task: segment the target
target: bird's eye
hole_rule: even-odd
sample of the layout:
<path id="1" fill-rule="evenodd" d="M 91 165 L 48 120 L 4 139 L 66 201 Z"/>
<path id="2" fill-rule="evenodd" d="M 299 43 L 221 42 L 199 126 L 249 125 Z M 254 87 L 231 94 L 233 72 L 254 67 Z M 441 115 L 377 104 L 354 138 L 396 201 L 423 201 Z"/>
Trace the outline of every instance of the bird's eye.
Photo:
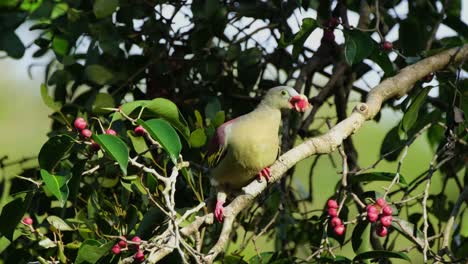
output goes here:
<path id="1" fill-rule="evenodd" d="M 284 90 L 282 90 L 281 92 L 281 96 L 282 94 L 283 96 L 287 94 L 288 93 Z"/>

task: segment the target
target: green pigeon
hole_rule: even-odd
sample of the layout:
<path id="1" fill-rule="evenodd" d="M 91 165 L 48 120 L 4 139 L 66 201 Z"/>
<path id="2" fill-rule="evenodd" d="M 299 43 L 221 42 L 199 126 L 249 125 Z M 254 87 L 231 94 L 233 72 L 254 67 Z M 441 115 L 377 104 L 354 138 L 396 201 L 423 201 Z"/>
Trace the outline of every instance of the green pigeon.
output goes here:
<path id="1" fill-rule="evenodd" d="M 217 199 L 214 213 L 217 220 L 221 222 L 223 218 L 223 206 L 226 200 L 226 192 L 229 190 L 239 190 L 251 182 L 257 175 L 260 181 L 263 177 L 268 181 L 270 178 L 270 173 L 269 166 L 275 162 L 279 152 L 279 130 L 281 122 L 281 110 L 286 109 L 293 109 L 299 112 L 303 112 L 310 106 L 307 97 L 298 93 L 295 89 L 287 86 L 279 86 L 270 89 L 256 108 L 251 112 L 231 120 L 218 127 L 215 134 L 212 139 L 208 148 L 208 164 L 212 167 L 211 174 L 211 185 L 217 190 Z"/>

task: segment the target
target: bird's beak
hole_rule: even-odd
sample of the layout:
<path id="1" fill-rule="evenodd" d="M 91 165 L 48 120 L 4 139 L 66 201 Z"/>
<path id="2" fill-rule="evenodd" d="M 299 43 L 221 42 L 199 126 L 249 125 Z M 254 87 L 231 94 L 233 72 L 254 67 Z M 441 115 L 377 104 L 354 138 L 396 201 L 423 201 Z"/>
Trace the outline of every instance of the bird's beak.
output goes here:
<path id="1" fill-rule="evenodd" d="M 309 108 L 309 104 L 310 105 L 306 96 L 301 94 L 302 95 L 297 95 L 290 98 L 289 103 L 290 103 L 290 107 L 295 109 L 296 111 L 300 112 L 304 112 Z"/>

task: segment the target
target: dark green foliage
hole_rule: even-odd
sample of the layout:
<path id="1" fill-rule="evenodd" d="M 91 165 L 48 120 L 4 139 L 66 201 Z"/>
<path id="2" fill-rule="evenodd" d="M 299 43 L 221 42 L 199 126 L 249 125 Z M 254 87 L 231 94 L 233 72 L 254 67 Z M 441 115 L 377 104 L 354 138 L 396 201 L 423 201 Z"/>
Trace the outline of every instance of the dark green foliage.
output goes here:
<path id="1" fill-rule="evenodd" d="M 136 235 L 147 241 L 159 235 L 168 227 L 171 220 L 164 210 L 167 201 L 163 199 L 164 181 L 140 167 L 150 167 L 166 178 L 181 161 L 189 161 L 188 167 L 181 168 L 176 184 L 175 210 L 179 216 L 208 198 L 210 185 L 206 170 L 206 149 L 217 128 L 226 121 L 252 110 L 266 90 L 277 85 L 304 85 L 302 92 L 308 96 L 314 107 L 309 117 L 313 118 L 321 106 L 334 103 L 333 113 L 323 111 L 317 115 L 322 127 L 308 126 L 299 131 L 305 121 L 297 114 L 287 115 L 282 136 L 284 152 L 305 137 L 328 131 L 323 115 L 332 123 L 346 118 L 358 97 L 364 100 L 369 92 L 356 80 L 365 80 L 370 72 L 390 78 L 409 65 L 448 48 L 464 45 L 468 36 L 468 27 L 461 19 L 461 0 L 451 1 L 441 10 L 441 1 L 380 1 L 377 9 L 376 1 L 246 0 L 225 1 L 211 0 L 176 1 L 129 0 L 0 0 L 0 53 L 11 58 L 22 58 L 29 47 L 35 58 L 51 54 L 53 58 L 48 65 L 40 92 L 45 105 L 50 108 L 52 124 L 49 137 L 38 154 L 38 167 L 25 167 L 20 179 L 2 180 L 0 188 L 7 191 L 0 202 L 0 262 L 11 263 L 59 261 L 63 263 L 114 263 L 135 253 L 130 250 L 114 256 L 110 250 L 123 235 L 129 240 Z M 394 219 L 387 238 L 378 240 L 374 232 L 379 223 L 368 223 L 364 209 L 348 196 L 351 191 L 367 205 L 384 196 L 389 203 L 416 195 L 430 177 L 442 177 L 443 185 L 441 192 L 428 194 L 429 236 L 441 234 L 459 193 L 467 184 L 466 159 L 468 92 L 465 64 L 457 68 L 451 65 L 436 73 L 437 82 L 427 85 L 422 79 L 405 99 L 386 103 L 385 107 L 403 114 L 396 126 L 389 129 L 380 146 L 365 146 L 380 149 L 380 156 L 387 161 L 403 161 L 401 153 L 424 133 L 437 155 L 435 163 L 442 162 L 434 174 L 431 167 L 418 176 L 398 169 L 399 181 L 386 195 L 379 192 L 394 180 L 396 172 L 386 169 L 362 172 L 351 141 L 344 144 L 350 172 L 347 186 L 339 183 L 333 198 L 344 202 L 339 215 L 343 222 L 348 221 L 345 235 L 336 235 L 325 211 L 310 207 L 309 201 L 322 196 L 308 191 L 290 177 L 273 186 L 251 207 L 243 211 L 234 227 L 249 231 L 245 238 L 234 231 L 231 238 L 235 247 L 261 232 L 275 251 L 262 249 L 253 256 L 245 257 L 243 247 L 218 257 L 219 263 L 367 263 L 373 260 L 386 263 L 393 259 L 411 261 L 398 244 L 402 236 L 419 246 L 423 238 L 423 212 L 412 203 L 392 204 Z M 455 257 L 466 262 L 468 247 L 468 216 L 465 205 L 462 220 L 457 217 L 449 247 Z M 216 243 L 222 225 L 215 223 L 204 228 L 203 254 Z M 379 16 L 373 14 L 357 26 L 348 24 L 348 12 L 356 14 L 364 10 L 379 11 Z M 93 135 L 88 139 L 72 126 L 76 117 L 84 117 Z M 37 34 L 30 47 L 19 38 L 20 25 Z M 435 31 L 441 24 L 450 27 L 457 35 L 436 39 Z M 388 32 L 399 27 L 398 38 L 392 42 L 395 53 L 382 49 L 382 42 L 395 37 Z M 175 251 L 164 259 L 163 263 L 181 263 L 180 255 Z M 26 213 L 34 219 L 33 232 L 20 221 Z M 352 244 L 354 255 L 341 256 L 340 247 Z M 408 4 L 408 14 L 396 14 L 394 6 Z M 326 29 L 329 39 L 310 37 Z M 324 76 L 334 81 L 324 85 L 316 80 Z M 134 132 L 139 124 L 146 130 L 145 136 Z M 179 225 L 185 226 L 196 218 L 192 214 Z M 315 161 L 310 169 L 310 186 L 313 182 Z M 432 242 L 431 256 L 437 253 L 436 241 Z M 455 191 L 448 190 L 448 180 L 457 186 Z M 330 26 L 330 19 L 339 19 L 340 25 Z M 317 17 L 303 17 L 310 11 L 317 12 Z M 0 157 L 1 170 L 9 164 Z M 118 135 L 104 134 L 111 127 Z M 195 239 L 185 239 L 190 246 L 195 246 Z M 334 174 L 342 168 L 333 167 L 328 172 Z M 213 209 L 207 205 L 198 215 Z M 345 41 L 337 39 L 342 32 Z"/>

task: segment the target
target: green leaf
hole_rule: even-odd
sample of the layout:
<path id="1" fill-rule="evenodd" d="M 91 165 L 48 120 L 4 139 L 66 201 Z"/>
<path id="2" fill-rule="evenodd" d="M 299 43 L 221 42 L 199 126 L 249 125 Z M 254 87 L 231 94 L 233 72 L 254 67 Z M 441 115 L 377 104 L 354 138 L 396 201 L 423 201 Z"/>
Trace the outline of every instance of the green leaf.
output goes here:
<path id="1" fill-rule="evenodd" d="M 9 56 L 16 59 L 23 57 L 25 51 L 25 47 L 24 45 L 14 31 L 5 31 L 7 32 L 2 32 L 0 35 L 0 50 L 1 50 L 5 51 L 8 55 Z"/>
<path id="2" fill-rule="evenodd" d="M 196 127 L 199 128 L 203 128 L 204 126 L 204 122 L 200 112 L 197 110 L 195 110 L 194 113 L 196 120 Z"/>
<path id="3" fill-rule="evenodd" d="M 144 107 L 158 116 L 163 118 L 173 125 L 184 137 L 184 138 L 188 140 L 190 133 L 187 122 L 180 112 L 177 106 L 171 101 L 167 99 L 163 98 L 157 98 L 148 102 Z"/>
<path id="4" fill-rule="evenodd" d="M 59 135 L 51 138 L 43 145 L 39 153 L 38 158 L 40 168 L 49 171 L 53 171 L 58 164 L 62 159 L 70 151 L 74 144 L 74 140 L 66 135 Z"/>
<path id="5" fill-rule="evenodd" d="M 397 217 L 393 217 L 392 226 L 396 230 L 411 241 L 415 238 L 416 238 L 416 240 L 419 245 L 423 245 L 424 244 L 424 240 L 422 232 L 418 229 L 417 228 L 414 224 L 404 220 Z"/>
<path id="6" fill-rule="evenodd" d="M 358 255 L 354 257 L 353 261 L 358 261 L 368 259 L 379 259 L 386 258 L 384 259 L 391 258 L 396 258 L 405 260 L 411 263 L 411 261 L 409 257 L 405 254 L 400 252 L 389 251 L 381 250 L 373 250 L 375 251 L 370 251 L 359 254 Z"/>
<path id="7" fill-rule="evenodd" d="M 191 147 L 198 148 L 204 146 L 207 140 L 207 137 L 203 128 L 199 128 L 197 129 L 191 133 L 190 138 L 190 143 Z"/>
<path id="8" fill-rule="evenodd" d="M 77 257 L 75 261 L 75 264 L 85 263 L 89 263 L 93 264 L 95 263 L 101 258 L 105 255 L 109 254 L 110 251 L 114 243 L 113 241 L 103 244 L 102 244 L 98 241 L 90 239 L 86 239 L 81 245 L 78 251 Z"/>
<path id="9" fill-rule="evenodd" d="M 41 169 L 40 173 L 45 185 L 50 192 L 58 199 L 61 204 L 61 207 L 64 207 L 66 203 L 69 193 L 68 185 L 67 184 L 70 179 L 70 175 L 65 176 L 48 174 L 50 173 L 43 169 Z"/>
<path id="10" fill-rule="evenodd" d="M 38 244 L 41 247 L 46 249 L 48 248 L 52 248 L 57 246 L 52 240 L 47 237 L 45 237 L 45 238 L 39 241 Z"/>
<path id="11" fill-rule="evenodd" d="M 466 209 L 464 210 L 460 221 L 460 235 L 464 237 L 468 237 L 468 209 L 464 208 Z"/>
<path id="12" fill-rule="evenodd" d="M 51 14 L 50 18 L 53 20 L 57 18 L 66 14 L 69 8 L 68 4 L 66 3 L 56 3 L 54 7 L 51 13 Z"/>
<path id="13" fill-rule="evenodd" d="M 373 172 L 369 173 L 365 173 L 357 175 L 354 176 L 350 178 L 350 182 L 354 184 L 355 183 L 369 182 L 376 181 L 391 181 L 395 178 L 395 173 L 383 172 Z M 400 175 L 400 181 L 399 181 L 401 185 L 407 185 L 407 181 L 404 177 Z"/>
<path id="14" fill-rule="evenodd" d="M 41 84 L 41 96 L 44 103 L 50 108 L 56 112 L 60 111 L 62 104 L 59 102 L 55 102 L 53 98 L 48 94 L 48 90 L 46 85 L 45 84 Z"/>
<path id="15" fill-rule="evenodd" d="M 256 255 L 250 258 L 248 262 L 250 264 L 255 264 L 270 263 L 274 259 L 275 253 L 276 252 L 263 252 L 258 255 Z"/>
<path id="16" fill-rule="evenodd" d="M 397 125 L 388 132 L 385 137 L 381 145 L 380 151 L 380 155 L 383 156 L 385 160 L 390 161 L 395 161 L 398 157 L 400 153 L 402 150 L 401 146 L 406 143 L 402 140 L 401 140 L 398 134 L 399 129 L 399 125 Z"/>
<path id="17" fill-rule="evenodd" d="M 293 58 L 297 58 L 299 54 L 302 50 L 303 49 L 304 43 L 310 35 L 317 27 L 318 26 L 316 20 L 315 20 L 311 18 L 304 18 L 302 21 L 301 28 L 292 41 L 293 45 Z"/>
<path id="18" fill-rule="evenodd" d="M 67 224 L 64 220 L 59 217 L 52 215 L 48 216 L 47 219 L 48 223 L 58 230 L 63 231 L 73 231 L 74 229 Z"/>
<path id="19" fill-rule="evenodd" d="M 218 111 L 215 116 L 211 123 L 215 128 L 220 126 L 221 125 L 225 122 L 225 112 L 223 111 Z"/>
<path id="20" fill-rule="evenodd" d="M 25 214 L 27 208 L 30 201 L 32 197 L 31 193 L 23 197 L 18 197 L 14 199 L 2 207 L 1 211 L 0 220 L 0 236 L 5 236 L 8 240 L 13 241 L 14 231 L 17 225 Z"/>
<path id="21" fill-rule="evenodd" d="M 215 97 L 211 97 L 204 109 L 205 115 L 208 119 L 213 120 L 216 118 L 217 113 L 221 111 L 221 104 L 219 100 Z"/>
<path id="22" fill-rule="evenodd" d="M 9 239 L 4 236 L 1 236 L 0 239 L 0 254 L 6 249 L 10 246 L 11 242 Z"/>
<path id="23" fill-rule="evenodd" d="M 104 150 L 108 154 L 118 163 L 124 175 L 126 175 L 129 158 L 129 152 L 127 147 L 125 143 L 118 137 L 113 135 L 103 134 L 99 135 L 93 134 L 93 138 Z"/>
<path id="24" fill-rule="evenodd" d="M 113 13 L 116 9 L 118 5 L 118 0 L 95 0 L 93 6 L 93 11 L 96 17 L 99 18 L 103 18 L 112 15 Z"/>
<path id="25" fill-rule="evenodd" d="M 102 65 L 94 64 L 95 65 L 90 65 L 86 67 L 84 72 L 87 79 L 99 85 L 103 85 L 109 83 L 113 80 L 114 76 L 114 74 L 109 70 L 103 66 Z"/>
<path id="26" fill-rule="evenodd" d="M 145 137 L 139 136 L 134 136 L 132 131 L 128 130 L 127 133 L 127 135 L 130 139 L 132 143 L 134 149 L 136 153 L 140 154 L 148 150 L 148 147 L 144 138 Z"/>
<path id="27" fill-rule="evenodd" d="M 352 235 L 352 247 L 355 253 L 357 254 L 371 250 L 372 248 L 370 244 L 371 228 L 371 226 L 369 222 L 365 221 L 360 221 L 354 229 Z"/>
<path id="28" fill-rule="evenodd" d="M 224 264 L 249 264 L 249 263 L 242 259 L 244 258 L 242 257 L 231 255 L 228 256 L 225 256 L 222 262 Z"/>
<path id="29" fill-rule="evenodd" d="M 110 94 L 104 93 L 99 93 L 98 95 L 97 93 L 93 106 L 93 112 L 97 114 L 105 114 L 110 112 L 111 110 L 102 109 L 105 108 L 113 108 L 115 105 L 114 99 Z"/>
<path id="30" fill-rule="evenodd" d="M 419 111 L 421 107 L 425 100 L 425 99 L 432 87 L 426 87 L 421 90 L 414 99 L 413 101 L 405 113 L 400 124 L 400 128 L 399 133 L 401 139 L 406 139 L 408 133 L 418 119 Z"/>
<path id="31" fill-rule="evenodd" d="M 178 158 L 182 148 L 181 142 L 179 137 L 177 133 L 173 127 L 169 123 L 163 119 L 153 119 L 146 121 L 139 120 L 138 123 L 143 126 L 150 135 L 156 140 L 160 143 L 164 150 L 166 150 L 174 164 L 177 163 Z"/>
<path id="32" fill-rule="evenodd" d="M 352 65 L 357 63 L 368 57 L 373 51 L 375 47 L 374 41 L 372 39 L 367 33 L 357 30 L 344 30 L 346 42 L 345 40 L 345 59 L 348 64 Z"/>
<path id="33" fill-rule="evenodd" d="M 61 59 L 64 56 L 68 54 L 69 48 L 69 41 L 64 38 L 60 36 L 55 36 L 53 39 L 52 43 L 52 47 L 54 52 L 57 57 Z"/>
<path id="34" fill-rule="evenodd" d="M 128 116 L 136 109 L 139 107 L 143 107 L 149 102 L 151 101 L 147 100 L 138 100 L 132 102 L 126 103 L 120 106 L 121 112 Z M 113 122 L 117 120 L 124 120 L 125 118 L 123 115 L 117 112 L 116 112 L 113 114 L 112 121 Z"/>

